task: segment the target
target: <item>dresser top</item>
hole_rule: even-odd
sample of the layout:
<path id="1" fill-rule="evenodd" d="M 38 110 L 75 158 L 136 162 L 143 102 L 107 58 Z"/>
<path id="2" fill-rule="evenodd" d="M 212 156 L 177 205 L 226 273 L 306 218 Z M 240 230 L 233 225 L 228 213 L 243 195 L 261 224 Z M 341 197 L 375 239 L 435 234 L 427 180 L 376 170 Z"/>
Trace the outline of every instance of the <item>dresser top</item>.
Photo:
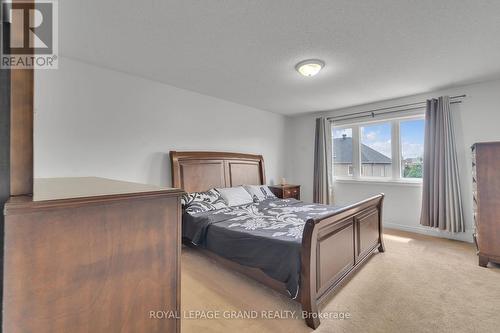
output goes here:
<path id="1" fill-rule="evenodd" d="M 33 201 L 44 201 L 70 199 L 87 197 L 104 196 L 126 194 L 150 192 L 158 192 L 179 191 L 178 189 L 159 187 L 151 185 L 94 177 L 66 177 L 64 178 L 39 178 L 34 180 L 34 188 Z"/>
<path id="2" fill-rule="evenodd" d="M 300 187 L 300 185 L 290 184 L 279 184 L 275 185 L 271 185 L 267 187 L 274 188 L 284 189 Z"/>
<path id="3" fill-rule="evenodd" d="M 473 144 L 472 143 L 472 148 L 476 147 L 477 146 L 500 146 L 500 141 L 491 141 L 489 142 L 477 142 Z"/>
<path id="4" fill-rule="evenodd" d="M 14 214 L 49 208 L 60 207 L 74 207 L 91 204 L 97 204 L 121 200 L 158 197 L 178 197 L 185 191 L 175 188 L 168 188 L 96 177 L 79 177 L 75 178 L 40 178 L 34 180 L 34 196 L 17 196 L 11 197 L 5 205 L 4 210 L 4 214 Z"/>

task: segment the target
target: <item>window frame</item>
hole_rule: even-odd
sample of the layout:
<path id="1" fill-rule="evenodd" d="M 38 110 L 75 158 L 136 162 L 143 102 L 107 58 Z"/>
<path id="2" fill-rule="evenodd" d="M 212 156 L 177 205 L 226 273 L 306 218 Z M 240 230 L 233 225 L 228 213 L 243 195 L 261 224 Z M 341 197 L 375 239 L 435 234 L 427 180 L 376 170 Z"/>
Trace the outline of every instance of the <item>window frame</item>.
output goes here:
<path id="1" fill-rule="evenodd" d="M 340 128 L 352 128 L 353 152 L 352 164 L 353 172 L 353 176 L 337 176 L 333 174 L 334 181 L 343 182 L 359 182 L 382 183 L 407 184 L 414 184 L 418 186 L 422 185 L 422 178 L 407 178 L 403 177 L 402 162 L 402 151 L 400 125 L 402 121 L 415 120 L 425 120 L 425 112 L 408 115 L 403 115 L 395 117 L 381 117 L 381 119 L 376 119 L 363 121 L 347 122 L 339 124 L 331 123 L 332 143 L 333 141 L 333 130 Z M 391 143 L 392 177 L 369 177 L 361 175 L 361 157 L 360 153 L 361 141 L 361 127 L 366 126 L 380 124 L 383 123 L 389 123 L 391 127 Z M 333 156 L 332 151 L 332 166 L 334 165 Z M 334 168 L 332 167 L 332 174 Z"/>
<path id="2" fill-rule="evenodd" d="M 400 141 L 399 143 L 399 178 L 403 180 L 403 181 L 416 182 L 422 183 L 422 178 L 414 178 L 404 177 L 404 172 L 402 167 L 403 155 L 402 149 L 404 149 Z M 397 119 L 398 123 L 398 134 L 399 140 L 401 140 L 401 122 L 408 121 L 420 120 L 424 120 L 424 140 L 425 138 L 425 114 L 421 114 L 423 115 L 404 118 Z M 423 155 L 422 158 L 423 160 Z"/>
<path id="3" fill-rule="evenodd" d="M 347 167 L 348 169 L 348 175 L 341 178 L 352 180 L 354 176 L 354 172 L 355 168 L 354 167 L 355 163 L 354 159 L 355 159 L 354 147 L 356 144 L 354 137 L 356 135 L 355 130 L 352 126 L 348 125 L 344 126 L 345 125 L 337 126 L 333 126 L 333 122 L 331 122 L 332 144 L 332 174 L 334 173 L 335 165 L 335 154 L 333 150 L 333 143 L 334 139 L 333 134 L 334 127 L 341 130 L 344 129 L 351 129 L 352 133 L 351 132 L 352 136 L 351 138 L 353 141 L 353 149 L 352 164 Z M 350 170 L 351 171 L 352 170 L 353 171 L 349 173 Z"/>
<path id="4" fill-rule="evenodd" d="M 391 168 L 391 174 L 394 175 L 394 159 L 395 161 L 394 154 L 394 125 L 392 121 L 387 119 L 381 119 L 383 120 L 378 120 L 370 122 L 365 123 L 365 122 L 357 124 L 358 128 L 359 138 L 358 143 L 359 149 L 359 153 L 361 153 L 361 127 L 371 126 L 384 124 L 388 124 L 391 129 L 391 161 L 392 159 Z M 364 179 L 373 180 L 390 180 L 394 178 L 394 176 L 389 177 L 381 176 L 373 176 L 371 177 L 362 175 L 362 168 L 363 164 L 360 156 L 359 161 L 359 179 L 366 180 Z"/>
<path id="5" fill-rule="evenodd" d="M 353 176 L 353 165 L 351 164 L 352 165 L 348 165 L 348 176 L 351 177 Z"/>

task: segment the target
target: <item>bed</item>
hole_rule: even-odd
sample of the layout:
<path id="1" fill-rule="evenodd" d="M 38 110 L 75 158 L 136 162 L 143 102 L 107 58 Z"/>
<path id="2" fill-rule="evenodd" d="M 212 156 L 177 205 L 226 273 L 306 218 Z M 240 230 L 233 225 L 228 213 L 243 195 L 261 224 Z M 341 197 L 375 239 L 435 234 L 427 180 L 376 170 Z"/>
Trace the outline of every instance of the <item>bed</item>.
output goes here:
<path id="1" fill-rule="evenodd" d="M 340 207 L 306 203 L 293 199 L 267 199 L 260 202 L 195 214 L 183 213 L 183 240 L 187 245 L 195 247 L 229 268 L 252 278 L 280 292 L 301 303 L 306 324 L 315 330 L 320 324 L 319 306 L 341 287 L 375 251 L 384 252 L 382 233 L 382 207 L 384 195 L 380 194 L 351 205 Z M 219 152 L 184 152 L 170 151 L 173 186 L 184 189 L 187 193 L 204 191 L 214 188 L 224 188 L 242 185 L 262 185 L 266 183 L 263 157 L 259 155 Z"/>

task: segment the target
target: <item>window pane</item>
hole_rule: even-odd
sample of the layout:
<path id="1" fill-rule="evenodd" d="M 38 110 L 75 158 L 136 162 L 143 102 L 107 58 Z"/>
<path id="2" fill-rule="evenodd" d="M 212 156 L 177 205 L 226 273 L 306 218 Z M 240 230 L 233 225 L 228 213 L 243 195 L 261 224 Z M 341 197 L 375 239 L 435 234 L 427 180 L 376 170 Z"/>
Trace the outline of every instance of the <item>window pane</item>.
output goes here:
<path id="1" fill-rule="evenodd" d="M 400 126 L 402 161 L 401 165 L 402 171 L 402 177 L 407 178 L 422 178 L 423 166 L 424 138 L 425 123 L 423 118 L 415 120 L 401 121 Z"/>
<path id="2" fill-rule="evenodd" d="M 353 177 L 353 168 L 352 163 L 353 159 L 352 136 L 352 128 L 333 128 L 333 147 L 334 171 L 334 176 L 343 177 Z"/>
<path id="3" fill-rule="evenodd" d="M 367 177 L 392 177 L 392 168 L 391 135 L 391 123 L 380 123 L 382 124 L 370 125 L 360 127 L 361 135 L 360 149 L 361 159 L 361 175 Z"/>

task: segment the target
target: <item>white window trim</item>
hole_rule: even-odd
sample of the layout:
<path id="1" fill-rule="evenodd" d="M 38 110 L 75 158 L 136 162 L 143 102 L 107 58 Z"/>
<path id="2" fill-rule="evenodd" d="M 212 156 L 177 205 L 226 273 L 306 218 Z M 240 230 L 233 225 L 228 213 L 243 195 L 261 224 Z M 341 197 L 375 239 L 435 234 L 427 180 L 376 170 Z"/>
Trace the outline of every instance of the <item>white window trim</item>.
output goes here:
<path id="1" fill-rule="evenodd" d="M 331 126 L 332 133 L 334 128 L 348 128 L 352 129 L 353 152 L 353 176 L 345 177 L 334 176 L 334 181 L 345 183 L 389 184 L 400 185 L 422 186 L 422 179 L 410 178 L 404 178 L 402 174 L 402 167 L 401 163 L 402 151 L 400 131 L 400 125 L 401 121 L 425 119 L 425 113 L 414 114 L 384 119 L 377 119 L 369 121 L 356 122 L 352 123 L 343 123 L 336 126 L 332 121 Z M 391 124 L 391 143 L 392 167 L 392 177 L 367 177 L 361 176 L 361 163 L 360 146 L 361 136 L 360 129 L 362 126 L 378 124 L 381 123 L 387 123 Z"/>
<path id="2" fill-rule="evenodd" d="M 422 187 L 422 179 L 403 178 L 399 179 L 385 178 L 382 177 L 378 178 L 367 178 L 355 179 L 352 177 L 334 177 L 334 181 L 338 183 L 364 184 L 377 185 L 386 185 L 405 186 Z"/>
<path id="3" fill-rule="evenodd" d="M 352 177 L 353 175 L 353 165 L 348 165 L 348 176 Z"/>

